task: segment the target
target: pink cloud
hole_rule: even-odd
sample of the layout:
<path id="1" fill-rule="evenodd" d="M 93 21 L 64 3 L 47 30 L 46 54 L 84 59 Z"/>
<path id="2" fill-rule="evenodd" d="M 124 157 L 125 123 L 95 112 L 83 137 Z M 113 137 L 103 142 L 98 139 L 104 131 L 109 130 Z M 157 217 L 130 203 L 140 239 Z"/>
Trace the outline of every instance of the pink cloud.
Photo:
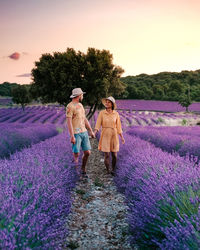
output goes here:
<path id="1" fill-rule="evenodd" d="M 20 57 L 20 53 L 16 52 L 14 52 L 14 53 L 8 56 L 10 58 L 14 60 L 18 60 Z"/>

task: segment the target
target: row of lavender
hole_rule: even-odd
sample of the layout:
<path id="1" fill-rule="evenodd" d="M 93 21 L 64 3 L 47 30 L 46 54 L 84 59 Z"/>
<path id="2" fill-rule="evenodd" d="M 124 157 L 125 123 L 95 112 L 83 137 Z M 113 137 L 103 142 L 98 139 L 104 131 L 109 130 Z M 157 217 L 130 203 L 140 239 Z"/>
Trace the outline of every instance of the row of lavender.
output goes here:
<path id="1" fill-rule="evenodd" d="M 4 97 L 0 97 L 0 107 L 2 105 L 3 106 L 12 105 L 13 101 L 12 103 L 12 98 L 6 97 L 8 98 Z"/>
<path id="2" fill-rule="evenodd" d="M 46 139 L 54 136 L 58 134 L 58 132 L 55 126 L 56 125 L 51 124 L 43 125 L 33 124 L 30 126 L 28 126 L 24 124 L 12 124 L 6 123 L 8 124 L 0 124 L 0 158 L 4 158 L 9 156 L 15 152 L 22 149 L 23 148 L 39 142 Z"/>
<path id="3" fill-rule="evenodd" d="M 0 109 L 0 123 L 26 123 L 30 124 L 39 122 L 40 123 L 51 123 L 59 125 L 63 125 L 66 118 L 65 115 L 64 108 L 58 107 L 33 106 L 31 107 L 26 107 L 25 112 L 20 108 L 16 108 Z"/>
<path id="4" fill-rule="evenodd" d="M 124 111 L 118 111 L 121 117 L 122 123 L 127 126 L 144 126 L 159 125 L 176 124 L 185 125 L 190 123 L 197 124 L 199 121 L 199 115 L 191 114 L 178 114 L 170 113 L 150 112 L 134 111 L 132 112 L 126 111 L 122 110 Z"/>
<path id="5" fill-rule="evenodd" d="M 138 246 L 142 249 L 199 249 L 200 243 L 200 167 L 194 159 L 183 158 L 177 155 L 173 155 L 163 151 L 152 144 L 130 134 L 125 132 L 126 146 L 122 144 L 118 157 L 119 158 L 118 165 L 117 175 L 114 179 L 119 190 L 124 193 L 129 207 L 129 214 L 128 218 L 130 226 L 132 244 Z"/>
<path id="6" fill-rule="evenodd" d="M 117 105 L 119 109 L 138 110 L 160 111 L 167 112 L 178 112 L 185 111 L 185 108 L 181 106 L 178 102 L 163 101 L 147 100 L 117 100 Z M 200 103 L 192 103 L 189 107 L 189 111 L 200 111 Z"/>
<path id="7" fill-rule="evenodd" d="M 43 106 L 34 106 L 26 108 L 25 113 L 19 108 L 0 109 L 0 123 L 25 123 L 28 125 L 35 123 L 55 124 L 61 127 L 65 126 L 66 117 L 64 108 L 55 106 L 51 106 L 47 107 Z M 133 112 L 119 111 L 122 121 L 126 126 L 137 125 L 147 126 L 152 125 L 166 125 L 165 121 L 172 120 L 180 120 L 180 125 L 182 121 L 188 121 L 192 120 L 192 121 L 197 123 L 199 119 L 197 115 L 187 114 L 181 115 L 183 114 L 175 114 L 171 113 L 171 114 L 166 113 L 154 112 L 143 112 L 139 111 Z"/>
<path id="8" fill-rule="evenodd" d="M 0 249 L 62 249 L 67 235 L 66 222 L 66 216 L 69 214 L 71 205 L 71 191 L 75 184 L 77 178 L 74 166 L 70 163 L 72 159 L 69 152 L 71 146 L 66 134 L 64 133 L 34 145 L 30 148 L 25 149 L 21 152 L 17 152 L 11 156 L 9 160 L 0 160 L 0 199 L 1 203 L 0 210 Z"/>
<path id="9" fill-rule="evenodd" d="M 155 146 L 160 148 L 166 151 L 171 153 L 176 152 L 182 156 L 186 156 L 186 155 L 198 157 L 196 158 L 200 159 L 200 150 L 199 152 L 200 144 L 200 127 L 196 126 L 190 127 L 154 127 L 150 126 L 152 127 L 131 127 L 131 128 L 127 133 L 141 138 L 142 139 L 150 142 L 154 144 Z"/>
<path id="10" fill-rule="evenodd" d="M 181 106 L 178 102 L 163 101 L 149 100 L 117 100 L 117 103 L 118 109 L 137 110 L 146 110 L 155 111 L 172 112 L 176 112 L 185 111 L 185 108 Z M 189 110 L 192 111 L 200 111 L 200 103 L 193 103 L 189 106 Z M 0 101 L 0 105 L 7 105 L 11 103 L 12 102 L 11 99 L 7 98 L 2 99 L 1 97 Z M 57 105 L 49 105 L 49 107 L 52 106 L 59 106 Z"/>

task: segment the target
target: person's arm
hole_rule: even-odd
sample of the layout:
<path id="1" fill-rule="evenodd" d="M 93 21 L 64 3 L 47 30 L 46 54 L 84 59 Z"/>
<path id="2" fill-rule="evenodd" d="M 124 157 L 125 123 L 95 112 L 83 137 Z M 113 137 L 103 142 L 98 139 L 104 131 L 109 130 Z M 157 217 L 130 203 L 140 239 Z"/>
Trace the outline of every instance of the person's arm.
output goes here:
<path id="1" fill-rule="evenodd" d="M 125 140 L 122 133 L 118 134 L 120 135 L 122 143 L 123 145 L 125 142 Z"/>
<path id="2" fill-rule="evenodd" d="M 94 132 L 93 131 L 87 118 L 85 118 L 85 125 L 86 127 L 89 131 L 92 138 L 96 137 L 95 136 Z"/>
<path id="3" fill-rule="evenodd" d="M 121 138 L 122 143 L 124 144 L 125 143 L 125 139 L 124 139 L 122 130 L 121 126 L 121 122 L 119 114 L 118 113 L 117 120 L 117 125 L 116 123 L 117 127 L 117 131 Z"/>
<path id="4" fill-rule="evenodd" d="M 72 107 L 70 106 L 72 105 L 68 105 L 67 108 L 66 112 L 67 124 L 68 129 L 70 136 L 71 143 L 75 144 L 76 141 L 74 136 L 74 132 L 72 124 L 72 120 L 73 112 L 74 112 Z"/>
<path id="5" fill-rule="evenodd" d="M 76 140 L 75 140 L 73 128 L 72 123 L 72 118 L 71 117 L 67 117 L 67 124 L 70 136 L 71 140 L 71 143 L 75 144 Z"/>

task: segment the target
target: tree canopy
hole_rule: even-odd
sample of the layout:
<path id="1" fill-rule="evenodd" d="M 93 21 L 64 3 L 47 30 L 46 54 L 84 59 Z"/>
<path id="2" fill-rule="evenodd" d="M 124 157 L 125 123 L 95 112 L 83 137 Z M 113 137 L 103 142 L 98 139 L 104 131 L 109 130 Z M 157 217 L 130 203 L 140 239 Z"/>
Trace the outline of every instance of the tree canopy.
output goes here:
<path id="1" fill-rule="evenodd" d="M 1 84 L 0 85 L 0 96 L 11 96 L 11 89 L 16 86 L 17 86 L 17 83 L 13 83 L 5 82 Z"/>
<path id="2" fill-rule="evenodd" d="M 28 87 L 24 85 L 18 85 L 14 87 L 13 87 L 11 92 L 12 96 L 12 98 L 13 102 L 17 104 L 21 104 L 23 110 L 24 110 L 26 105 L 31 102 L 31 96 L 30 98 Z"/>
<path id="3" fill-rule="evenodd" d="M 53 55 L 49 54 L 43 54 L 38 62 L 35 63 L 35 67 L 32 71 L 33 82 L 31 88 L 32 95 L 37 98 L 41 98 L 43 103 L 52 102 L 57 102 L 65 106 L 70 102 L 69 97 L 73 88 L 80 87 L 87 93 L 84 97 L 84 102 L 90 107 L 89 118 L 92 116 L 96 109 L 101 103 L 101 99 L 109 95 L 119 96 L 124 92 L 126 85 L 119 80 L 124 70 L 120 67 L 113 64 L 113 56 L 108 50 L 100 50 L 93 48 L 88 48 L 87 53 L 79 52 L 81 51 L 76 52 L 73 48 L 67 48 L 66 52 L 54 52 Z"/>

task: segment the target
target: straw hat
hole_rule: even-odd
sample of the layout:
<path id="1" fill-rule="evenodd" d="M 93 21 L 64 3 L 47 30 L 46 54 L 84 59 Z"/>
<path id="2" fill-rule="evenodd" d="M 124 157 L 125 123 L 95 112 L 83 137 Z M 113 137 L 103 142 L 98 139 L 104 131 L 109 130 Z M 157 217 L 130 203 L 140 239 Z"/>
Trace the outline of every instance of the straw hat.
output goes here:
<path id="1" fill-rule="evenodd" d="M 111 96 L 107 98 L 103 98 L 102 101 L 102 103 L 105 107 L 106 101 L 107 100 L 108 100 L 112 102 L 114 106 L 114 109 L 118 108 L 117 107 L 115 100 L 112 96 Z"/>
<path id="2" fill-rule="evenodd" d="M 82 94 L 85 94 L 87 92 L 84 92 L 80 89 L 82 88 L 76 88 L 72 90 L 72 96 L 71 94 L 70 98 L 74 98 Z"/>

